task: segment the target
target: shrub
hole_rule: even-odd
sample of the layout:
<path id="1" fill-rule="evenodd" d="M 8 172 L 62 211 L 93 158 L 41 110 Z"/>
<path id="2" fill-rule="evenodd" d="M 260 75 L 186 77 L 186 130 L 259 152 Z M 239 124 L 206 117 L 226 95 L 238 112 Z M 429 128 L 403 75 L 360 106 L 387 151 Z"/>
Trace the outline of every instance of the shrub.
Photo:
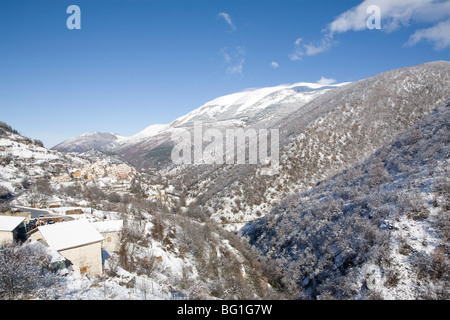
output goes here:
<path id="1" fill-rule="evenodd" d="M 12 193 L 5 187 L 1 185 L 0 186 L 0 200 L 5 200 L 10 198 L 11 196 L 12 198 Z"/>
<path id="2" fill-rule="evenodd" d="M 386 287 L 390 287 L 393 288 L 397 286 L 400 280 L 400 278 L 399 273 L 395 270 L 388 270 L 386 274 L 386 280 L 384 284 Z"/>
<path id="3" fill-rule="evenodd" d="M 50 257 L 43 247 L 39 247 L 34 244 L 28 244 L 22 245 L 15 243 L 4 244 L 0 248 L 0 299 L 9 299 L 26 298 L 32 296 L 33 294 L 44 295 L 46 288 L 50 287 L 60 278 L 51 272 L 50 263 Z"/>
<path id="4" fill-rule="evenodd" d="M 37 139 L 34 139 L 33 142 L 34 144 L 40 147 L 44 147 L 44 145 L 42 141 Z"/>

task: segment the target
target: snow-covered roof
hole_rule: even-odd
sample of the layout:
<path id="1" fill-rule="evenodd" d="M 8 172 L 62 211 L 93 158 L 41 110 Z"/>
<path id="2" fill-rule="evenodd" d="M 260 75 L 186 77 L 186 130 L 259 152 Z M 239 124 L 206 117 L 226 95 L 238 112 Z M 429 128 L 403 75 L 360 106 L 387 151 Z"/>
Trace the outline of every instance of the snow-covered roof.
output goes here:
<path id="1" fill-rule="evenodd" d="M 96 222 L 92 223 L 93 226 L 100 232 L 111 232 L 118 231 L 122 230 L 123 226 L 123 220 L 106 220 L 108 221 Z"/>
<path id="2" fill-rule="evenodd" d="M 45 250 L 48 255 L 49 255 L 50 259 L 50 263 L 60 262 L 65 260 L 65 259 L 56 249 L 49 247 L 40 241 L 35 241 L 28 244 L 28 245 L 36 248 L 39 249 Z"/>
<path id="3" fill-rule="evenodd" d="M 5 216 L 0 216 L 0 231 L 12 231 L 21 223 L 25 220 L 25 217 Z"/>
<path id="4" fill-rule="evenodd" d="M 59 198 L 54 196 L 54 197 L 49 198 L 45 201 L 48 202 L 60 202 L 63 200 Z"/>
<path id="5" fill-rule="evenodd" d="M 91 223 L 86 220 L 75 220 L 73 221 L 65 222 L 42 226 L 38 227 L 38 228 L 48 245 L 58 250 L 62 250 L 96 242 L 104 240 L 100 233 L 93 227 Z"/>

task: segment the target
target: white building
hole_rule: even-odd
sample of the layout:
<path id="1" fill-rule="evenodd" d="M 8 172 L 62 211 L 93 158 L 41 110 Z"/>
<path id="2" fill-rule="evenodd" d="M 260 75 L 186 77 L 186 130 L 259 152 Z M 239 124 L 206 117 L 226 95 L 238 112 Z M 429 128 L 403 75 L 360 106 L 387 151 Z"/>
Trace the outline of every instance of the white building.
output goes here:
<path id="1" fill-rule="evenodd" d="M 103 271 L 102 264 L 102 242 L 104 239 L 100 233 L 86 220 L 76 220 L 65 222 L 42 226 L 38 227 L 38 231 L 32 234 L 30 238 L 33 241 L 42 240 L 46 242 L 48 246 L 57 250 L 63 256 L 72 263 L 73 270 L 82 274 L 97 275 L 102 275 Z"/>
<path id="2" fill-rule="evenodd" d="M 50 208 L 54 208 L 61 207 L 62 203 L 62 199 L 61 199 L 57 197 L 52 197 L 45 200 L 46 205 Z"/>
<path id="3" fill-rule="evenodd" d="M 104 249 L 110 252 L 118 252 L 120 248 L 120 233 L 123 228 L 123 220 L 106 220 L 108 221 L 97 222 L 91 223 L 100 233 L 104 237 L 103 246 Z"/>
<path id="4" fill-rule="evenodd" d="M 0 216 L 0 243 L 11 242 L 17 240 L 17 235 L 20 228 L 24 226 L 23 221 L 24 223 L 25 217 L 11 216 Z"/>

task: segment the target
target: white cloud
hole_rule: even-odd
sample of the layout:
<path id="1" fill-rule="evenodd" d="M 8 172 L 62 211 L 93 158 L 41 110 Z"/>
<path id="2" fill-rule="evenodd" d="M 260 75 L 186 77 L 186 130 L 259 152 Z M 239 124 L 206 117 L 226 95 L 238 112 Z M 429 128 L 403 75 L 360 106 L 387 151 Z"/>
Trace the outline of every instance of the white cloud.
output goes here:
<path id="1" fill-rule="evenodd" d="M 423 7 L 414 14 L 414 18 L 421 22 L 434 23 L 432 22 L 443 20 L 449 17 L 450 13 L 450 1 L 446 0 L 442 0 L 444 1 L 434 3 L 433 5 Z"/>
<path id="2" fill-rule="evenodd" d="M 301 60 L 303 56 L 312 56 L 326 51 L 330 49 L 334 42 L 334 40 L 330 37 L 323 37 L 319 43 L 317 44 L 310 43 L 306 44 L 302 44 L 302 38 L 297 39 L 294 43 L 295 49 L 294 47 L 294 52 L 289 55 L 289 58 L 294 61 Z"/>
<path id="3" fill-rule="evenodd" d="M 423 40 L 427 40 L 434 44 L 434 49 L 442 49 L 450 46 L 449 40 L 450 36 L 449 28 L 450 12 L 450 0 L 364 0 L 362 3 L 341 14 L 326 27 L 323 31 L 324 35 L 318 43 L 314 44 L 313 43 L 305 44 L 301 38 L 297 39 L 294 44 L 296 49 L 290 55 L 291 60 L 301 60 L 303 56 L 312 56 L 329 50 L 334 44 L 336 34 L 344 33 L 350 31 L 360 31 L 367 30 L 367 21 L 371 14 L 366 10 L 373 5 L 380 7 L 381 21 L 381 29 L 385 32 L 392 32 L 403 27 L 410 27 L 418 23 L 429 23 L 433 25 L 428 28 L 416 30 L 407 43 L 407 45 L 414 45 Z"/>
<path id="4" fill-rule="evenodd" d="M 241 59 L 237 64 L 230 66 L 226 69 L 226 73 L 231 75 L 238 74 L 243 74 L 243 65 L 245 61 L 245 59 Z"/>
<path id="5" fill-rule="evenodd" d="M 299 38 L 294 42 L 295 50 L 295 51 L 289 55 L 289 58 L 294 61 L 296 61 L 301 60 L 303 55 L 304 55 L 304 51 L 301 46 L 302 39 L 300 38 Z"/>
<path id="6" fill-rule="evenodd" d="M 244 47 L 239 46 L 231 50 L 227 48 L 222 48 L 220 52 L 224 60 L 225 70 L 226 73 L 232 75 L 238 74 L 243 75 L 243 69 L 245 61 L 245 57 L 246 53 Z"/>
<path id="7" fill-rule="evenodd" d="M 436 50 L 440 50 L 450 46 L 450 19 L 442 22 L 432 27 L 424 29 L 420 29 L 415 32 L 410 38 L 406 45 L 414 45 L 423 40 L 426 40 L 430 42 L 434 43 L 434 47 Z"/>
<path id="8" fill-rule="evenodd" d="M 326 78 L 322 76 L 320 80 L 316 82 L 317 84 L 322 85 L 330 85 L 336 83 L 336 80 L 332 78 Z"/>
<path id="9" fill-rule="evenodd" d="M 449 14 L 449 9 L 448 0 L 444 2 L 441 0 L 365 0 L 359 5 L 343 13 L 330 23 L 327 28 L 331 35 L 338 33 L 343 33 L 351 30 L 356 31 L 366 30 L 367 24 L 367 19 L 369 15 L 367 12 L 367 8 L 372 5 L 378 6 L 381 11 L 381 17 L 383 22 L 382 27 L 383 31 L 391 32 L 403 26 L 409 26 L 412 21 L 421 21 L 428 20 L 428 22 L 436 22 L 437 17 L 435 13 L 440 12 L 439 17 L 445 16 L 445 10 Z"/>
<path id="10" fill-rule="evenodd" d="M 310 44 L 306 44 L 304 45 L 305 51 L 306 56 L 310 56 L 327 51 L 332 46 L 333 42 L 332 38 L 328 37 L 324 37 L 319 44 L 316 45 L 311 43 Z"/>
<path id="11" fill-rule="evenodd" d="M 224 58 L 225 63 L 230 63 L 232 59 L 230 55 L 224 51 L 226 50 L 224 49 L 222 49 L 222 55 Z"/>
<path id="12" fill-rule="evenodd" d="M 275 68 L 275 69 L 279 67 L 279 64 L 276 62 L 271 62 L 270 66 L 271 64 L 271 67 Z"/>
<path id="13" fill-rule="evenodd" d="M 236 31 L 236 26 L 234 25 L 230 16 L 228 13 L 222 12 L 223 13 L 219 13 L 218 16 L 224 19 L 226 23 L 230 26 L 231 30 L 232 31 Z"/>

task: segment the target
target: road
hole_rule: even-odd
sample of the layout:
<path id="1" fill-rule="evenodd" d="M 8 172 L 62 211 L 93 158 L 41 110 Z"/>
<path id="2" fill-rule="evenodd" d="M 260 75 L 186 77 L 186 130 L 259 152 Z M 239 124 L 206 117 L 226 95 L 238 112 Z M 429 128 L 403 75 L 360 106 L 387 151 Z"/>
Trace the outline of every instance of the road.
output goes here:
<path id="1" fill-rule="evenodd" d="M 19 206 L 15 206 L 13 207 L 21 210 L 25 212 L 31 212 L 31 218 L 36 218 L 40 216 L 51 217 L 59 217 L 63 216 L 67 219 L 65 220 L 73 220 L 73 218 L 67 216 L 54 214 L 53 212 L 47 210 L 41 209 L 32 208 Z"/>
<path id="2" fill-rule="evenodd" d="M 14 208 L 19 209 L 25 212 L 31 212 L 31 218 L 36 218 L 40 216 L 41 215 L 45 216 L 49 216 L 54 215 L 54 214 L 46 210 L 32 208 L 19 206 L 14 206 Z"/>

